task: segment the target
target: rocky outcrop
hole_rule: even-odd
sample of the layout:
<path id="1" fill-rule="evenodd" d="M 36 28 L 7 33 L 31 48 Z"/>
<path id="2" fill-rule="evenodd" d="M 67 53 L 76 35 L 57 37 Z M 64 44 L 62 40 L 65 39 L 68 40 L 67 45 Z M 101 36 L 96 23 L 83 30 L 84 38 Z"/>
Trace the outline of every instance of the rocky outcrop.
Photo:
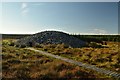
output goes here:
<path id="1" fill-rule="evenodd" d="M 52 31 L 45 31 L 43 32 L 42 32 L 35 34 L 32 35 L 24 38 L 19 39 L 16 43 L 17 45 L 21 45 L 32 46 L 36 44 L 62 44 L 62 43 L 66 45 L 68 45 L 72 47 L 81 47 L 87 44 L 86 43 L 86 42 L 83 41 L 79 39 L 69 35 L 70 34 L 62 33 L 64 32 Z"/>

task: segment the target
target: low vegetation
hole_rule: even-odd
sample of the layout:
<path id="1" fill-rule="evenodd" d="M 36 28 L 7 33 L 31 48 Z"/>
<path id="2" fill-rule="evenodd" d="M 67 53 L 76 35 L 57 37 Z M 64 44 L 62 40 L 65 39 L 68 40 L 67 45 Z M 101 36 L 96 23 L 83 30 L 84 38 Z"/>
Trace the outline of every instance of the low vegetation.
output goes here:
<path id="1" fill-rule="evenodd" d="M 13 43 L 17 40 L 15 39 L 4 39 L 2 42 L 2 75 L 3 79 L 6 78 L 26 79 L 34 78 L 37 79 L 47 79 L 45 78 L 52 79 L 60 78 L 62 80 L 63 78 L 67 79 L 71 79 L 76 78 L 74 79 L 85 78 L 92 78 L 96 79 L 96 80 L 100 78 L 109 80 L 114 80 L 114 78 L 109 77 L 111 76 L 105 76 L 107 75 L 100 74 L 91 70 L 85 69 L 81 67 L 58 60 L 50 57 L 44 56 L 36 52 L 25 49 L 26 46 L 23 46 L 19 47 Z M 88 42 L 88 46 L 80 48 L 74 48 L 67 46 L 69 45 L 59 44 L 58 45 L 52 44 L 45 45 L 41 44 L 37 44 L 34 46 L 33 47 L 37 49 L 46 51 L 56 55 L 58 55 L 69 58 L 75 60 L 90 64 L 95 65 L 101 68 L 105 68 L 109 70 L 112 70 L 116 72 L 120 73 L 120 61 L 119 50 L 118 46 L 120 43 L 118 42 L 107 42 L 104 44 L 103 45 L 99 43 L 93 42 L 89 43 Z"/>
<path id="2" fill-rule="evenodd" d="M 60 60 L 55 59 L 50 57 L 44 56 L 36 52 L 28 50 L 24 48 L 20 48 L 9 44 L 11 43 L 10 41 L 12 40 L 3 40 L 2 52 L 2 78 L 5 79 L 13 78 L 16 79 L 44 79 L 58 79 L 58 78 L 62 80 L 63 79 L 69 79 L 90 78 L 95 78 L 93 79 L 104 78 L 102 79 L 106 78 L 111 79 L 107 76 L 105 76 L 103 75 L 90 70 L 88 70 L 78 66 L 64 62 Z M 55 48 L 63 48 L 67 49 L 69 47 L 67 46 L 62 45 L 57 45 L 57 47 L 50 45 L 49 44 L 46 48 L 46 52 L 48 48 L 48 47 Z M 45 46 L 41 45 L 42 46 L 36 46 L 44 49 Z M 68 52 L 69 51 L 64 51 L 64 53 Z M 14 43 L 14 40 L 13 41 Z"/>
<path id="3" fill-rule="evenodd" d="M 67 46 L 63 44 L 55 45 L 50 44 L 42 47 L 43 48 L 36 48 L 38 49 L 46 51 L 56 55 L 64 56 L 65 57 L 79 61 L 90 64 L 95 65 L 101 68 L 105 68 L 109 70 L 116 71 L 114 72 L 119 72 L 120 74 L 120 58 L 119 54 L 120 54 L 118 46 L 118 42 L 107 42 L 107 45 L 102 45 L 98 46 L 100 45 L 96 43 L 93 43 L 89 44 L 89 47 L 77 48 L 64 47 Z"/>

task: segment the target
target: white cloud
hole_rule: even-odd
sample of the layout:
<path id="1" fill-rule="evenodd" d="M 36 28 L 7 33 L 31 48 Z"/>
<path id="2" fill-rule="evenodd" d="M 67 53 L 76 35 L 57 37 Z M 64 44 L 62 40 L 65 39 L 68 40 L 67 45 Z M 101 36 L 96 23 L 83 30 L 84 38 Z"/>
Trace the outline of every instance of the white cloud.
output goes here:
<path id="1" fill-rule="evenodd" d="M 79 33 L 77 34 L 83 35 L 120 35 L 120 34 L 113 34 L 105 33 L 107 34 L 102 34 L 90 33 Z M 76 34 L 78 33 L 74 33 Z"/>
<path id="2" fill-rule="evenodd" d="M 95 29 L 91 29 L 84 33 L 85 32 L 81 33 L 77 33 L 77 34 L 86 35 L 107 35 L 111 34 L 106 31 L 106 30 L 98 28 L 93 28 Z"/>
<path id="3" fill-rule="evenodd" d="M 23 9 L 27 8 L 27 3 L 22 3 L 21 9 Z"/>
<path id="4" fill-rule="evenodd" d="M 21 5 L 21 14 L 22 16 L 26 16 L 29 11 L 29 7 L 28 4 L 28 3 L 23 2 Z M 31 5 L 36 6 L 45 5 L 45 3 L 31 3 L 33 4 L 29 4 L 30 5 L 33 6 Z"/>
<path id="5" fill-rule="evenodd" d="M 107 34 L 107 31 L 102 29 L 93 29 L 93 33 L 100 34 Z"/>
<path id="6" fill-rule="evenodd" d="M 21 8 L 22 9 L 21 14 L 23 16 L 27 15 L 28 11 L 29 11 L 28 8 L 28 4 L 26 3 L 22 3 Z"/>

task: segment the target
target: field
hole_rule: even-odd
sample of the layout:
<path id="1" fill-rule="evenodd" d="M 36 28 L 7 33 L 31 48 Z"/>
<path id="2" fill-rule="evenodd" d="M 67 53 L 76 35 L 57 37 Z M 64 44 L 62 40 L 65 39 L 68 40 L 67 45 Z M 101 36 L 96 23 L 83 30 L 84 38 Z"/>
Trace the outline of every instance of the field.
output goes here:
<path id="1" fill-rule="evenodd" d="M 65 79 L 72 80 L 70 79 L 89 78 L 95 79 L 97 80 L 102 78 L 104 80 L 114 80 L 116 79 L 110 76 L 104 75 L 94 71 L 86 69 L 82 67 L 77 66 L 73 64 L 68 63 L 60 60 L 45 56 L 42 55 L 36 52 L 28 50 L 24 48 L 20 48 L 15 46 L 13 42 L 17 40 L 16 39 L 12 39 L 8 38 L 10 39 L 3 39 L 2 42 L 2 77 L 5 78 L 27 79 L 33 78 L 36 79 L 47 79 L 45 78 L 52 79 L 56 79 L 58 78 L 62 80 L 63 78 Z M 68 47 L 68 46 L 63 44 L 53 45 L 50 44 L 46 45 L 40 45 L 32 46 L 35 48 L 39 50 L 41 50 L 52 53 L 53 54 L 69 58 L 75 60 L 90 64 L 94 65 L 98 67 L 103 68 L 114 71 L 120 73 L 120 55 L 118 46 L 120 43 L 120 42 L 107 41 L 107 43 L 100 46 L 99 47 L 100 43 L 90 43 L 89 46 L 84 47 L 80 48 L 74 48 Z"/>

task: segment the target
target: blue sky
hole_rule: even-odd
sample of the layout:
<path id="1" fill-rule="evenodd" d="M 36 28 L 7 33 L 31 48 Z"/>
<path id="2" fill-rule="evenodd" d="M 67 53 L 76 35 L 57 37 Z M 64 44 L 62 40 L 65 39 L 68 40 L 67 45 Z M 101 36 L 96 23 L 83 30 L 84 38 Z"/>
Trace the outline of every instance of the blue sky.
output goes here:
<path id="1" fill-rule="evenodd" d="M 56 30 L 65 32 L 69 33 L 92 34 L 117 34 L 118 32 L 118 6 L 117 2 L 62 2 L 20 2 L 5 2 L 7 3 L 2 3 L 2 29 L 0 29 L 0 33 L 19 34 L 25 34 L 34 33 L 46 30 Z M 0 8 L 1 10 L 1 6 Z"/>

